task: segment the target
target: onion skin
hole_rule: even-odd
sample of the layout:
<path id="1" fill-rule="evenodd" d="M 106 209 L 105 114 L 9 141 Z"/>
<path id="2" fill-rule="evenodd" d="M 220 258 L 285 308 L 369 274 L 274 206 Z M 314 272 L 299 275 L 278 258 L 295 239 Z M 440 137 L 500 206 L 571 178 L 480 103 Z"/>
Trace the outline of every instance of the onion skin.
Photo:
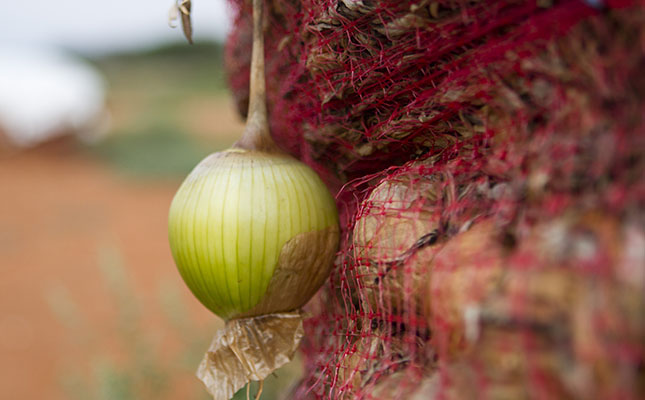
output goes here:
<path id="1" fill-rule="evenodd" d="M 169 220 L 169 240 L 173 256 L 183 279 L 196 297 L 210 310 L 226 320 L 235 318 L 294 310 L 305 304 L 327 277 L 338 243 L 338 216 L 335 203 L 327 188 L 314 171 L 304 164 L 285 154 L 235 149 L 212 154 L 195 167 L 180 187 L 170 207 Z M 288 276 L 291 283 L 284 279 L 276 281 L 273 276 Z M 281 285 L 285 288 L 282 292 L 274 287 Z M 308 252 L 307 262 L 300 262 Z M 270 284 L 274 289 L 268 292 Z"/>

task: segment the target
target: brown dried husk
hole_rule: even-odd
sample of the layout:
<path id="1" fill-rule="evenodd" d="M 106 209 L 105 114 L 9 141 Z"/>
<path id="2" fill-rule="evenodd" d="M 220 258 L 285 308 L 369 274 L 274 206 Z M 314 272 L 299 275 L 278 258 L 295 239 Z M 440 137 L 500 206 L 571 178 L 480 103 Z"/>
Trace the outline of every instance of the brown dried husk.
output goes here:
<path id="1" fill-rule="evenodd" d="M 337 225 L 322 230 L 298 234 L 284 244 L 279 255 L 277 264 L 264 296 L 259 303 L 250 310 L 235 318 L 243 318 L 296 310 L 305 305 L 322 285 L 329 275 L 339 243 L 339 229 Z"/>
<path id="2" fill-rule="evenodd" d="M 315 132 L 304 132 L 305 137 L 315 138 L 317 146 L 321 149 L 339 142 L 353 145 L 336 149 L 340 158 L 336 164 L 340 166 L 351 165 L 352 161 L 376 154 L 387 154 L 389 146 L 406 141 L 412 135 L 414 148 L 438 152 L 452 145 L 461 139 L 467 139 L 477 132 L 484 132 L 484 127 L 479 118 L 470 115 L 470 110 L 460 113 L 461 118 L 456 118 L 449 122 L 439 121 L 427 128 L 428 133 L 424 136 L 414 137 L 420 127 L 440 113 L 444 108 L 457 101 L 471 101 L 474 109 L 484 105 L 475 99 L 476 90 L 458 89 L 439 96 L 431 103 L 411 107 L 415 99 L 406 97 L 410 83 L 407 76 L 392 79 L 384 72 L 374 70 L 355 80 L 342 67 L 348 63 L 369 55 L 375 59 L 400 44 L 402 40 L 409 40 L 411 34 L 432 27 L 459 21 L 462 4 L 458 2 L 432 2 L 425 0 L 409 3 L 402 2 L 400 7 L 385 18 L 377 11 L 378 3 L 365 1 L 340 0 L 332 3 L 315 17 L 308 25 L 303 39 L 308 50 L 305 66 L 312 77 L 325 77 L 330 85 L 320 87 L 318 95 L 322 104 L 354 98 L 359 92 L 360 102 L 349 101 L 333 114 L 344 115 L 343 123 L 330 123 L 317 127 Z M 366 110 L 394 93 L 403 93 L 393 101 L 406 109 L 406 113 L 388 121 L 371 133 L 369 138 L 364 135 L 365 125 L 373 125 L 379 118 L 369 118 Z M 410 50 L 410 54 L 399 56 L 392 66 L 395 70 L 423 55 Z M 352 31 L 350 35 L 342 31 L 347 25 L 360 22 L 368 24 L 364 31 Z M 387 89 L 371 91 L 367 88 L 384 86 L 383 82 L 392 80 Z M 465 47 L 455 51 L 458 55 L 469 51 Z M 427 74 L 431 74 L 432 68 L 420 66 Z M 481 0 L 475 0 L 468 3 L 475 4 Z M 321 37 L 326 42 L 320 43 Z"/>
<path id="3" fill-rule="evenodd" d="M 300 312 L 265 315 L 251 318 L 235 319 L 227 322 L 225 328 L 217 332 L 210 347 L 200 365 L 197 374 L 198 378 L 203 382 L 214 400 L 228 400 L 233 397 L 235 393 L 249 382 L 263 380 L 292 359 L 303 335 L 303 323 L 304 315 Z"/>

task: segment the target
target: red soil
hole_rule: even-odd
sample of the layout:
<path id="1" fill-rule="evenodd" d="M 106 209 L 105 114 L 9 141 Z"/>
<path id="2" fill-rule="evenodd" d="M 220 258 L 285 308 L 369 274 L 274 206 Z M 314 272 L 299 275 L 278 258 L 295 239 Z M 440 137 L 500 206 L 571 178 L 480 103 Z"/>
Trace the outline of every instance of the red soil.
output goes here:
<path id="1" fill-rule="evenodd" d="M 0 348 L 0 397 L 8 399 L 45 399 L 54 400 L 67 398 L 60 386 L 60 376 L 73 369 L 91 375 L 92 359 L 98 354 L 113 356 L 123 352 L 122 347 L 115 339 L 117 306 L 98 267 L 100 250 L 115 249 L 122 257 L 128 280 L 135 289 L 136 297 L 146 312 L 141 325 L 158 336 L 160 348 L 169 353 L 181 351 L 182 341 L 168 326 L 158 301 L 159 284 L 163 282 L 175 283 L 189 307 L 192 319 L 211 330 L 215 320 L 189 293 L 180 280 L 168 249 L 166 228 L 168 207 L 179 182 L 144 182 L 120 177 L 107 167 L 71 149 L 69 145 L 57 144 L 0 158 Z M 51 301 L 61 297 L 61 293 L 67 294 L 72 303 L 77 305 L 86 322 L 72 330 L 64 325 L 52 310 Z M 177 377 L 180 387 L 172 398 L 183 398 L 202 389 L 188 370 L 185 376 Z M 82 329 L 97 333 L 90 340 L 79 342 L 79 338 L 89 334 Z"/>

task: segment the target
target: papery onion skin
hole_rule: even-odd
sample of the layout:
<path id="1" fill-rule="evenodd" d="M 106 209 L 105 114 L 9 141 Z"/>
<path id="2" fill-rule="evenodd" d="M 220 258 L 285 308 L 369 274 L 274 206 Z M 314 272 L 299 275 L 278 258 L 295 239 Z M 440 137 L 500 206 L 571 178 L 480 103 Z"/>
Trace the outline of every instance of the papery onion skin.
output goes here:
<path id="1" fill-rule="evenodd" d="M 183 279 L 196 297 L 209 309 L 224 319 L 248 316 L 250 311 L 262 309 L 262 313 L 290 311 L 302 306 L 308 299 L 294 292 L 293 301 L 280 301 L 275 306 L 257 307 L 259 303 L 274 304 L 264 297 L 277 268 L 292 269 L 287 265 L 278 266 L 278 258 L 283 264 L 292 262 L 280 255 L 286 243 L 295 238 L 316 237 L 318 242 L 324 241 L 328 246 L 305 240 L 300 244 L 320 253 L 321 264 L 330 264 L 338 243 L 338 216 L 335 202 L 323 182 L 310 167 L 287 155 L 235 149 L 212 154 L 195 167 L 178 190 L 170 207 L 169 220 L 169 239 L 173 256 Z M 314 273 L 316 281 L 314 291 L 322 284 L 326 276 Z M 329 269 L 330 265 L 316 265 L 312 267 Z M 298 278 L 305 282 L 308 276 Z M 302 271 L 309 275 L 313 271 Z"/>

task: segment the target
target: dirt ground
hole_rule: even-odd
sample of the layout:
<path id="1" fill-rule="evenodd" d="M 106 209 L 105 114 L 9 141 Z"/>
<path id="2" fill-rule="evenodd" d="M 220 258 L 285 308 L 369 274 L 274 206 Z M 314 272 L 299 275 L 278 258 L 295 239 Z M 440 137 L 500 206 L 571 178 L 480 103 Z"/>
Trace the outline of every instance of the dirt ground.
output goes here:
<path id="1" fill-rule="evenodd" d="M 143 312 L 141 335 L 150 333 L 165 356 L 182 350 L 181 334 L 170 329 L 159 301 L 159 291 L 170 285 L 187 305 L 190 320 L 211 334 L 217 320 L 194 300 L 182 283 L 173 263 L 167 242 L 167 211 L 179 181 L 149 183 L 121 177 L 108 167 L 75 150 L 73 145 L 58 143 L 0 158 L 0 385 L 4 399 L 69 399 L 61 387 L 61 380 L 69 372 L 75 371 L 92 376 L 96 357 L 118 358 L 124 351 L 117 334 L 119 306 L 115 304 L 106 275 L 98 266 L 102 258 L 120 257 L 137 304 Z M 168 398 L 195 398 L 192 394 L 202 389 L 187 369 L 168 390 L 177 392 Z M 61 314 L 69 313 L 67 322 Z"/>

